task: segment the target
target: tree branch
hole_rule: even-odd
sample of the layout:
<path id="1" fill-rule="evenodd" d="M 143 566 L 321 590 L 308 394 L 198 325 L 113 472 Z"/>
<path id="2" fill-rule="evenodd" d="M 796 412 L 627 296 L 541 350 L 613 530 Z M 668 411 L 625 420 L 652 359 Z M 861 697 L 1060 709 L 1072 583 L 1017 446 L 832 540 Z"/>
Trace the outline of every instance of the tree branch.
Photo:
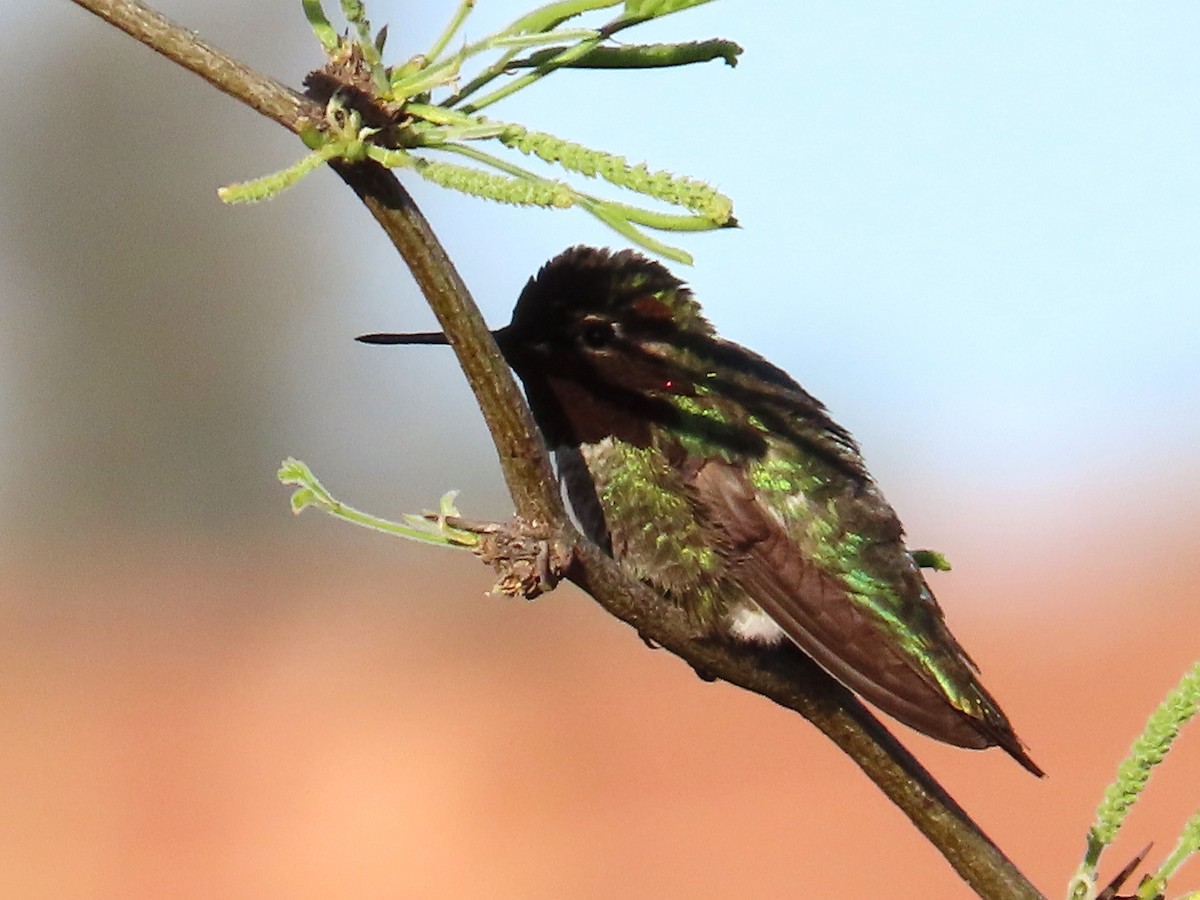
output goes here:
<path id="1" fill-rule="evenodd" d="M 576 551 L 567 576 L 595 598 L 609 612 L 634 627 L 643 638 L 680 656 L 705 678 L 719 678 L 769 698 L 807 718 L 849 755 L 936 847 L 982 898 L 1045 899 L 858 699 L 802 654 L 764 654 L 751 647 L 697 639 L 686 615 L 645 586 L 628 578 L 606 554 L 580 536 L 566 515 L 542 437 L 469 292 L 423 215 L 391 172 L 371 162 L 354 165 L 334 163 L 333 168 L 357 194 L 400 252 L 444 329 L 478 401 L 492 435 L 517 514 Z M 73 0 L 80 5 L 264 115 L 298 134 L 305 121 L 321 121 L 323 106 L 233 59 L 135 0 Z"/>

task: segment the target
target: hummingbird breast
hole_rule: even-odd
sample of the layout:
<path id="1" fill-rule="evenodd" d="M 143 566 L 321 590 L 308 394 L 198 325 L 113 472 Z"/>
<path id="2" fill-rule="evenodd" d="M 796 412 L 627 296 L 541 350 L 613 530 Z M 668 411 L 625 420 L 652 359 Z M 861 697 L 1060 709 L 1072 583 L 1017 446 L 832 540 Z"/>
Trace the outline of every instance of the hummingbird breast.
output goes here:
<path id="1" fill-rule="evenodd" d="M 586 533 L 603 546 L 630 575 L 650 585 L 685 610 L 700 625 L 711 631 L 718 630 L 730 599 L 723 594 L 725 568 L 721 546 L 715 546 L 694 515 L 681 474 L 653 444 L 640 447 L 612 436 L 579 445 L 575 454 L 559 451 L 559 466 L 573 511 Z"/>

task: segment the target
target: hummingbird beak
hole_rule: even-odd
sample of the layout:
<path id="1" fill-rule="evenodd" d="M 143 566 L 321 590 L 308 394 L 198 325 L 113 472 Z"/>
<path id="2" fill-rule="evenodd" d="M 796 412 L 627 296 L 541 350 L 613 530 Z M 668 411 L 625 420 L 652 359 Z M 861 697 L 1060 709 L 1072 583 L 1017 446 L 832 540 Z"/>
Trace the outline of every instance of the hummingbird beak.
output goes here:
<path id="1" fill-rule="evenodd" d="M 404 344 L 439 345 L 447 345 L 448 341 L 444 333 L 438 332 L 429 332 L 425 333 L 377 333 L 360 335 L 354 339 L 362 343 L 391 345 Z"/>
<path id="2" fill-rule="evenodd" d="M 423 333 L 376 333 L 360 335 L 354 339 L 363 343 L 382 345 L 448 345 L 449 341 L 443 332 L 425 332 Z M 491 332 L 492 336 L 503 349 L 506 345 L 510 326 L 506 326 Z"/>

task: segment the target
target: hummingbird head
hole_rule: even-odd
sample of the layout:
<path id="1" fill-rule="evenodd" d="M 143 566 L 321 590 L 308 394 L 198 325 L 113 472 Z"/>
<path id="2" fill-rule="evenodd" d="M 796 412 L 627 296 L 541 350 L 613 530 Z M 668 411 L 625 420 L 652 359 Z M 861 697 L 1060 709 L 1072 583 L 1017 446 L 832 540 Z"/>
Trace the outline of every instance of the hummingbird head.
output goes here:
<path id="1" fill-rule="evenodd" d="M 558 354 L 593 360 L 625 354 L 633 346 L 669 340 L 674 333 L 692 331 L 707 337 L 714 333 L 688 288 L 662 265 L 628 249 L 614 253 L 607 250 L 576 245 L 549 261 L 526 285 L 518 299 L 511 324 L 497 333 L 507 357 L 509 348 L 537 346 Z"/>
<path id="2" fill-rule="evenodd" d="M 714 343 L 714 333 L 686 285 L 660 264 L 630 250 L 616 252 L 577 245 L 551 260 L 527 283 L 516 303 L 511 324 L 495 333 L 503 355 L 524 382 L 534 412 L 551 442 L 592 442 L 611 435 L 642 446 L 649 438 L 649 425 L 658 424 L 671 428 L 681 419 L 680 398 L 696 396 L 699 383 L 714 376 L 709 363 L 696 357 L 695 348 Z"/>

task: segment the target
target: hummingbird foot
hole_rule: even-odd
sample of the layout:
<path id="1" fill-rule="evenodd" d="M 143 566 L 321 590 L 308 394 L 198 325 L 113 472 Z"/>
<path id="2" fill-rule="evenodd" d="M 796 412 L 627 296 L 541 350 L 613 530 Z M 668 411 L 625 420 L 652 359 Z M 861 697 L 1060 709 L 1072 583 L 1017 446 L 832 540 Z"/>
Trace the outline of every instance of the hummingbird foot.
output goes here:
<path id="1" fill-rule="evenodd" d="M 500 577 L 491 592 L 531 600 L 556 588 L 574 559 L 573 549 L 562 540 L 552 535 L 546 526 L 516 517 L 503 523 L 479 522 L 452 517 L 446 521 L 455 527 L 478 534 L 481 540 L 473 552 L 485 563 L 492 566 Z"/>

